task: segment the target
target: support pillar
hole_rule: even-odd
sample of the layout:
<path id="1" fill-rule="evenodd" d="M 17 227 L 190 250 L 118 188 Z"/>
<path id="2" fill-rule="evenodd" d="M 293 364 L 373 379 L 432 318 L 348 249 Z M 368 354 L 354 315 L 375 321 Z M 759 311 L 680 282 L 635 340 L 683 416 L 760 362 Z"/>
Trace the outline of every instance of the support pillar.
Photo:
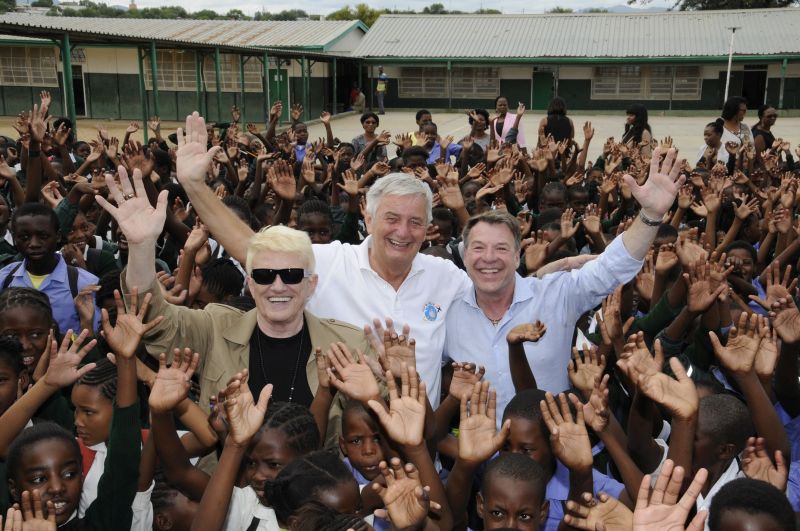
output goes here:
<path id="1" fill-rule="evenodd" d="M 62 73 L 64 89 L 66 114 L 71 122 L 74 137 L 77 138 L 77 128 L 78 126 L 76 116 L 74 95 L 73 86 L 71 58 L 71 47 L 70 38 L 68 33 L 64 33 L 61 43 L 62 69 Z"/>
<path id="2" fill-rule="evenodd" d="M 221 60 L 220 55 L 219 47 L 215 47 L 214 52 L 215 79 L 216 99 L 218 111 L 217 116 L 217 123 L 221 123 L 223 115 L 222 110 L 222 102 L 221 85 L 222 81 L 221 77 L 220 60 Z"/>
<path id="3" fill-rule="evenodd" d="M 332 93 L 332 105 L 331 114 L 334 115 L 337 113 L 338 100 L 337 73 L 337 60 L 334 56 L 332 63 Z"/>
<path id="4" fill-rule="evenodd" d="M 202 116 L 206 116 L 204 92 L 204 84 L 202 76 L 202 64 L 203 58 L 201 52 L 197 51 L 195 53 L 195 67 L 196 99 L 196 103 L 195 108 Z"/>
<path id="5" fill-rule="evenodd" d="M 270 89 L 269 59 L 268 52 L 264 51 L 262 60 L 263 72 L 263 85 L 262 89 L 264 97 L 264 107 L 265 123 L 269 123 L 269 113 L 271 108 Z"/>
<path id="6" fill-rule="evenodd" d="M 240 110 L 242 123 L 246 125 L 247 121 L 245 111 L 245 71 L 244 71 L 246 59 L 241 53 L 239 56 L 240 61 L 239 62 L 240 90 L 240 102 L 239 106 Z"/>
<path id="7" fill-rule="evenodd" d="M 302 96 L 303 114 L 303 120 L 308 121 L 309 111 L 308 107 L 310 103 L 309 93 L 308 95 L 310 85 L 308 77 L 309 77 L 309 65 L 307 57 L 303 56 L 301 64 L 302 74 L 303 98 Z"/>
<path id="8" fill-rule="evenodd" d="M 448 88 L 447 86 L 448 94 L 448 110 L 452 110 L 452 63 L 449 59 L 447 62 L 447 80 Z"/>
<path id="9" fill-rule="evenodd" d="M 152 82 L 153 98 L 154 115 L 160 117 L 160 112 L 159 97 L 157 75 L 157 55 L 155 42 L 151 40 L 150 51 L 150 62 Z"/>
<path id="10" fill-rule="evenodd" d="M 782 63 L 781 70 L 781 75 L 779 89 L 779 96 L 778 109 L 781 110 L 784 108 L 784 91 L 786 72 L 788 63 L 788 59 L 784 58 Z"/>
<path id="11" fill-rule="evenodd" d="M 139 75 L 139 89 L 141 105 L 142 119 L 142 127 L 145 145 L 148 141 L 148 128 L 147 124 L 148 118 L 148 105 L 146 88 L 145 83 L 144 69 L 143 50 L 142 48 L 137 48 L 137 55 Z"/>

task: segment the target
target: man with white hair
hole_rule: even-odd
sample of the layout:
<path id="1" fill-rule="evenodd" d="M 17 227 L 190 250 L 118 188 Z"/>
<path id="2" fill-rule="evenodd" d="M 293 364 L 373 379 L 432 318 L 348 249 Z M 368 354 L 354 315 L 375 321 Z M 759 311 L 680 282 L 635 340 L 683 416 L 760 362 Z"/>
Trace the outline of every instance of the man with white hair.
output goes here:
<path id="1" fill-rule="evenodd" d="M 308 302 L 307 310 L 323 318 L 334 318 L 357 324 L 371 323 L 374 317 L 388 318 L 399 324 L 409 324 L 416 342 L 416 368 L 426 385 L 430 401 L 435 406 L 439 403 L 441 358 L 445 337 L 445 316 L 452 303 L 460 298 L 471 285 L 467 275 L 451 262 L 418 253 L 431 220 L 432 194 L 428 186 L 412 176 L 396 173 L 378 179 L 367 194 L 366 224 L 370 235 L 359 245 L 335 243 L 313 246 L 318 270 L 321 274 L 314 294 Z M 246 254 L 246 244 L 253 231 L 225 207 L 205 183 L 206 174 L 217 148 L 207 149 L 207 135 L 203 118 L 195 113 L 186 119 L 186 135 L 177 152 L 177 174 L 193 205 L 214 236 L 234 259 L 243 261 Z"/>

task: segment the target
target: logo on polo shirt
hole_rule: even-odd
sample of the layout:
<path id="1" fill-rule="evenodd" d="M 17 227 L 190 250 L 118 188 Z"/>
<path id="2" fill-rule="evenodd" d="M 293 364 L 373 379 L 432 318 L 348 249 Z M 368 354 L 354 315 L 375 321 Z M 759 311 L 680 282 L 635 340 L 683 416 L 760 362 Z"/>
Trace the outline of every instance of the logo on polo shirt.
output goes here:
<path id="1" fill-rule="evenodd" d="M 438 315 L 441 311 L 441 306 L 429 302 L 424 306 L 423 311 L 423 316 L 426 321 L 435 321 L 438 317 Z"/>

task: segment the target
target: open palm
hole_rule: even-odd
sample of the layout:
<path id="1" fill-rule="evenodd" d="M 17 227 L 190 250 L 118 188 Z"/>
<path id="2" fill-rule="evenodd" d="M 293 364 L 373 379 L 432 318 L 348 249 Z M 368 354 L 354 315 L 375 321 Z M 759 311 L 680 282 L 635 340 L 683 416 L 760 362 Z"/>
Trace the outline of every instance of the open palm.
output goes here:
<path id="1" fill-rule="evenodd" d="M 246 445 L 260 428 L 266 413 L 268 402 L 271 396 L 273 386 L 269 383 L 264 387 L 257 403 L 255 401 L 247 383 L 247 372 L 243 370 L 228 386 L 226 390 L 224 406 L 229 426 L 229 435 L 235 445 Z"/>
<path id="2" fill-rule="evenodd" d="M 179 182 L 185 186 L 195 184 L 205 185 L 205 181 L 208 170 L 214 157 L 222 148 L 218 146 L 207 149 L 208 135 L 204 118 L 199 116 L 199 112 L 195 112 L 186 118 L 185 129 L 179 128 L 177 132 L 178 148 L 176 155 L 176 171 Z"/>
<path id="3" fill-rule="evenodd" d="M 387 371 L 386 378 L 390 400 L 388 412 L 383 404 L 375 400 L 370 400 L 367 405 L 376 413 L 388 436 L 399 445 L 408 446 L 414 446 L 422 444 L 425 421 L 426 405 L 425 384 L 420 380 L 413 368 L 405 366 L 405 370 L 401 372 L 401 391 L 399 395 L 395 378 L 391 371 Z"/>
<path id="4" fill-rule="evenodd" d="M 165 354 L 161 353 L 159 360 L 159 369 L 150 393 L 149 400 L 150 409 L 155 412 L 167 412 L 172 410 L 183 400 L 187 398 L 191 385 L 191 378 L 198 365 L 199 355 L 186 348 L 181 353 L 180 349 L 175 349 L 172 366 L 167 367 Z"/>
<path id="5" fill-rule="evenodd" d="M 161 232 L 166 218 L 167 197 L 167 190 L 162 191 L 159 195 L 155 209 L 150 203 L 147 197 L 142 180 L 142 172 L 138 169 L 134 169 L 132 185 L 127 172 L 123 166 L 119 166 L 118 170 L 120 182 L 118 186 L 111 174 L 106 174 L 105 181 L 111 196 L 115 202 L 116 207 L 100 195 L 96 196 L 97 202 L 115 219 L 130 245 L 145 244 L 154 244 Z"/>
<path id="6" fill-rule="evenodd" d="M 677 160 L 677 150 L 671 148 L 666 151 L 666 156 L 661 164 L 661 156 L 665 151 L 657 147 L 652 154 L 649 177 L 645 183 L 640 186 L 633 177 L 627 174 L 623 177 L 635 199 L 639 202 L 645 215 L 654 219 L 660 219 L 672 206 L 679 189 L 686 178 L 678 175 L 681 165 Z"/>
<path id="7" fill-rule="evenodd" d="M 407 464 L 404 469 L 398 458 L 394 458 L 391 462 L 391 469 L 385 463 L 381 463 L 381 471 L 386 481 L 386 486 L 375 483 L 374 488 L 381 498 L 394 528 L 401 529 L 413 528 L 427 517 L 430 504 L 426 493 L 422 487 L 417 469 L 411 464 Z"/>

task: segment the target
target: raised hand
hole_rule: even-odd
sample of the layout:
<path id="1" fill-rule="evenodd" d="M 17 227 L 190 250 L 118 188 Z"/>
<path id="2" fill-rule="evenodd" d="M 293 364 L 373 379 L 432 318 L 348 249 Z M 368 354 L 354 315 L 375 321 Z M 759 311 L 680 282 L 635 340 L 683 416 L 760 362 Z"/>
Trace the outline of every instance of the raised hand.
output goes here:
<path id="1" fill-rule="evenodd" d="M 267 175 L 267 179 L 270 186 L 275 192 L 278 197 L 286 201 L 295 201 L 297 192 L 297 185 L 296 180 L 288 163 L 284 160 L 277 160 L 269 169 Z"/>
<path id="2" fill-rule="evenodd" d="M 185 130 L 179 127 L 177 131 L 178 149 L 176 155 L 176 171 L 178 180 L 183 186 L 198 185 L 205 186 L 206 176 L 215 155 L 222 150 L 222 146 L 213 146 L 210 150 L 207 148 L 208 136 L 205 120 L 196 111 L 186 118 Z"/>
<path id="3" fill-rule="evenodd" d="M 452 362 L 453 374 L 449 388 L 449 396 L 460 402 L 465 395 L 468 399 L 471 395 L 475 384 L 481 381 L 485 373 L 485 369 L 483 366 L 479 367 L 472 363 L 466 363 Z"/>
<path id="4" fill-rule="evenodd" d="M 574 223 L 575 215 L 573 209 L 567 208 L 564 212 L 561 217 L 560 223 L 561 237 L 564 239 L 568 239 L 573 237 L 577 231 L 580 225 Z"/>
<path id="5" fill-rule="evenodd" d="M 95 196 L 96 200 L 116 221 L 131 246 L 140 245 L 154 245 L 163 228 L 166 217 L 166 212 L 168 193 L 166 189 L 159 193 L 156 208 L 152 206 L 148 200 L 142 179 L 142 172 L 136 168 L 133 173 L 133 184 L 129 180 L 127 171 L 123 166 L 119 166 L 118 170 L 120 181 L 119 187 L 112 174 L 106 174 L 105 181 L 109 189 L 109 194 L 117 205 L 113 205 L 101 195 Z"/>
<path id="6" fill-rule="evenodd" d="M 412 463 L 407 463 L 404 467 L 399 458 L 392 458 L 388 467 L 386 462 L 382 461 L 379 466 L 385 481 L 386 487 L 377 482 L 372 484 L 372 488 L 380 497 L 384 504 L 385 510 L 392 524 L 392 529 L 416 529 L 427 517 L 430 508 L 439 509 L 439 504 L 429 500 L 429 487 L 422 487 L 418 471 Z"/>
<path id="7" fill-rule="evenodd" d="M 792 298 L 781 298 L 773 304 L 769 313 L 770 320 L 775 330 L 783 341 L 790 343 L 795 343 L 800 341 L 800 313 Z"/>
<path id="8" fill-rule="evenodd" d="M 515 326 L 507 335 L 506 339 L 509 344 L 516 345 L 528 342 L 536 342 L 546 333 L 546 327 L 542 322 L 537 320 L 533 323 L 526 323 Z"/>
<path id="9" fill-rule="evenodd" d="M 460 406 L 460 416 L 458 446 L 458 459 L 477 465 L 487 460 L 498 451 L 508 436 L 510 429 L 510 419 L 504 422 L 500 432 L 496 431 L 496 392 L 491 389 L 488 381 L 474 383 L 470 398 L 466 393 L 461 397 Z"/>
<path id="10" fill-rule="evenodd" d="M 199 355 L 188 348 L 181 350 L 176 348 L 173 352 L 173 362 L 169 368 L 166 363 L 166 354 L 162 352 L 159 358 L 159 368 L 152 386 L 149 397 L 149 408 L 156 413 L 165 413 L 171 411 L 187 397 L 191 386 L 191 379 L 199 364 Z"/>
<path id="11" fill-rule="evenodd" d="M 633 513 L 623 504 L 616 499 L 601 491 L 595 499 L 591 493 L 583 493 L 581 503 L 569 500 L 565 503 L 568 514 L 565 514 L 563 521 L 568 525 L 575 528 L 588 531 L 605 530 L 612 531 L 619 530 L 619 531 L 632 529 L 633 523 Z"/>
<path id="12" fill-rule="evenodd" d="M 48 363 L 44 378 L 46 384 L 53 387 L 63 388 L 71 385 L 85 374 L 95 368 L 96 363 L 89 363 L 79 368 L 79 364 L 92 348 L 96 345 L 97 341 L 93 339 L 85 344 L 86 339 L 90 334 L 89 330 L 84 329 L 74 341 L 69 340 L 74 337 L 72 330 L 68 330 L 59 348 L 55 339 L 50 336 L 49 351 L 42 355 L 42 358 L 48 357 Z"/>
<path id="13" fill-rule="evenodd" d="M 591 470 L 592 464 L 591 446 L 585 425 L 582 405 L 576 396 L 570 393 L 568 398 L 576 408 L 576 416 L 574 420 L 567 401 L 567 396 L 563 393 L 559 393 L 560 411 L 553 395 L 548 392 L 545 399 L 540 404 L 542 415 L 550 433 L 551 448 L 554 456 L 572 471 L 587 472 Z"/>
<path id="14" fill-rule="evenodd" d="M 153 294 L 147 293 L 144 297 L 140 307 L 138 289 L 134 287 L 131 292 L 130 304 L 127 311 L 118 290 L 114 290 L 114 295 L 117 312 L 116 324 L 112 327 L 107 310 L 101 309 L 101 332 L 106 341 L 115 354 L 127 359 L 132 359 L 143 335 L 156 326 L 163 320 L 163 316 L 159 316 L 146 323 L 144 321 Z"/>
<path id="15" fill-rule="evenodd" d="M 295 122 L 299 121 L 302 115 L 304 109 L 302 105 L 297 103 L 291 105 L 290 110 L 290 116 L 292 121 Z"/>
<path id="16" fill-rule="evenodd" d="M 583 351 L 583 356 L 577 348 L 572 347 L 572 360 L 567 366 L 568 375 L 571 383 L 581 394 L 584 400 L 588 400 L 592 393 L 595 387 L 595 381 L 603 376 L 606 366 L 606 359 L 604 355 L 598 353 L 597 346 Z"/>
<path id="17" fill-rule="evenodd" d="M 373 400 L 368 401 L 368 405 L 377 415 L 388 436 L 396 443 L 402 446 L 411 447 L 419 446 L 424 443 L 423 435 L 425 422 L 426 402 L 425 383 L 420 380 L 414 368 L 403 365 L 400 372 L 401 388 L 399 395 L 393 372 L 386 371 L 386 379 L 390 402 L 388 411 L 383 403 Z"/>
<path id="18" fill-rule="evenodd" d="M 273 388 L 273 384 L 267 384 L 261 391 L 258 402 L 256 403 L 247 384 L 248 371 L 245 369 L 234 377 L 225 390 L 225 399 L 223 404 L 228 421 L 229 431 L 229 439 L 232 444 L 242 447 L 247 445 L 255 434 L 261 428 Z"/>
<path id="19" fill-rule="evenodd" d="M 21 531 L 55 531 L 57 527 L 56 522 L 56 512 L 53 500 L 47 500 L 46 504 L 43 504 L 40 490 L 35 489 L 31 491 L 23 491 L 21 495 L 21 508 L 22 506 L 21 519 Z M 13 526 L 3 529 L 16 531 L 17 527 Z M 46 511 L 42 510 L 46 507 Z"/>
<path id="20" fill-rule="evenodd" d="M 773 328 L 771 329 L 767 318 L 763 316 L 759 316 L 759 334 L 761 338 L 754 363 L 754 367 L 757 375 L 766 389 L 771 389 L 771 385 L 779 355 L 777 331 Z"/>
<path id="21" fill-rule="evenodd" d="M 354 360 L 352 353 L 343 342 L 331 343 L 326 355 L 328 361 L 327 376 L 331 385 L 352 399 L 366 403 L 370 400 L 380 400 L 380 390 L 370 367 L 366 364 L 364 354 L 357 350 L 358 361 Z"/>
<path id="22" fill-rule="evenodd" d="M 701 260 L 706 260 L 708 256 L 708 252 L 698 243 L 698 230 L 695 228 L 681 234 L 675 244 L 675 251 L 682 265 L 687 268 L 692 266 L 697 262 Z"/>
<path id="23" fill-rule="evenodd" d="M 588 234 L 600 234 L 601 228 L 600 212 L 598 206 L 594 204 L 588 204 L 581 223 Z"/>
<path id="24" fill-rule="evenodd" d="M 530 237 L 522 241 L 522 248 L 524 252 L 525 260 L 525 264 L 528 271 L 532 273 L 539 269 L 546 261 L 549 243 L 544 237 L 543 231 L 539 230 Z"/>
<path id="25" fill-rule="evenodd" d="M 685 181 L 685 177 L 679 174 L 683 161 L 677 161 L 677 150 L 671 147 L 666 150 L 666 155 L 662 164 L 661 157 L 664 152 L 663 148 L 659 147 L 653 151 L 651 160 L 649 177 L 641 187 L 632 176 L 628 174 L 623 175 L 624 182 L 629 186 L 634 197 L 641 206 L 643 214 L 651 219 L 661 219 L 672 205 L 679 189 Z"/>
<path id="26" fill-rule="evenodd" d="M 459 210 L 465 206 L 464 200 L 458 181 L 458 172 L 452 172 L 439 181 L 439 196 L 444 206 L 452 210 Z"/>
<path id="27" fill-rule="evenodd" d="M 337 186 L 348 194 L 348 196 L 353 197 L 357 196 L 359 193 L 358 183 L 358 179 L 352 170 L 349 169 L 342 172 L 343 183 L 337 183 Z"/>
<path id="28" fill-rule="evenodd" d="M 761 340 L 761 332 L 759 328 L 759 317 L 756 313 L 750 314 L 742 312 L 739 317 L 738 326 L 731 327 L 726 345 L 722 345 L 716 333 L 709 331 L 709 337 L 717 357 L 724 368 L 733 375 L 744 375 L 753 370 L 755 359 Z"/>
<path id="29" fill-rule="evenodd" d="M 756 302 L 764 308 L 768 310 L 780 299 L 787 299 L 792 297 L 791 293 L 794 292 L 798 282 L 797 278 L 792 279 L 792 268 L 790 264 L 785 268 L 782 278 L 781 276 L 780 263 L 776 260 L 771 263 L 767 268 L 766 273 L 766 300 L 756 296 L 751 295 L 750 299 Z"/>
<path id="30" fill-rule="evenodd" d="M 706 312 L 721 294 L 727 289 L 727 283 L 723 282 L 719 283 L 716 287 L 712 287 L 712 281 L 711 264 L 707 261 L 698 261 L 694 266 L 688 269 L 689 273 L 683 273 L 683 277 L 685 282 L 688 287 L 687 300 L 687 306 L 690 311 L 698 313 Z"/>
<path id="31" fill-rule="evenodd" d="M 387 328 L 383 333 L 383 345 L 386 359 L 389 369 L 396 374 L 400 374 L 403 372 L 402 365 L 404 364 L 412 368 L 416 368 L 416 357 L 415 352 L 416 344 L 414 338 L 409 338 L 407 333 L 399 335 L 392 329 Z"/>
<path id="32" fill-rule="evenodd" d="M 701 468 L 697 473 L 683 496 L 678 500 L 684 477 L 684 471 L 682 467 L 674 467 L 674 462 L 668 459 L 664 462 L 659 478 L 650 494 L 651 475 L 645 475 L 641 484 L 633 516 L 633 531 L 702 531 L 707 514 L 706 510 L 699 512 L 692 520 L 688 528 L 683 528 L 690 511 L 694 508 L 696 499 L 701 492 L 708 475 L 707 469 Z"/>
<path id="33" fill-rule="evenodd" d="M 586 425 L 590 427 L 594 432 L 599 434 L 607 428 L 611 415 L 608 403 L 608 385 L 610 374 L 595 378 L 593 389 L 586 404 L 583 405 L 584 420 Z"/>
<path id="34" fill-rule="evenodd" d="M 764 437 L 749 437 L 743 454 L 742 463 L 742 470 L 747 477 L 767 482 L 771 484 L 784 493 L 786 490 L 788 479 L 788 469 L 782 453 L 779 449 L 775 451 L 775 460 L 774 465 L 766 449 Z"/>

